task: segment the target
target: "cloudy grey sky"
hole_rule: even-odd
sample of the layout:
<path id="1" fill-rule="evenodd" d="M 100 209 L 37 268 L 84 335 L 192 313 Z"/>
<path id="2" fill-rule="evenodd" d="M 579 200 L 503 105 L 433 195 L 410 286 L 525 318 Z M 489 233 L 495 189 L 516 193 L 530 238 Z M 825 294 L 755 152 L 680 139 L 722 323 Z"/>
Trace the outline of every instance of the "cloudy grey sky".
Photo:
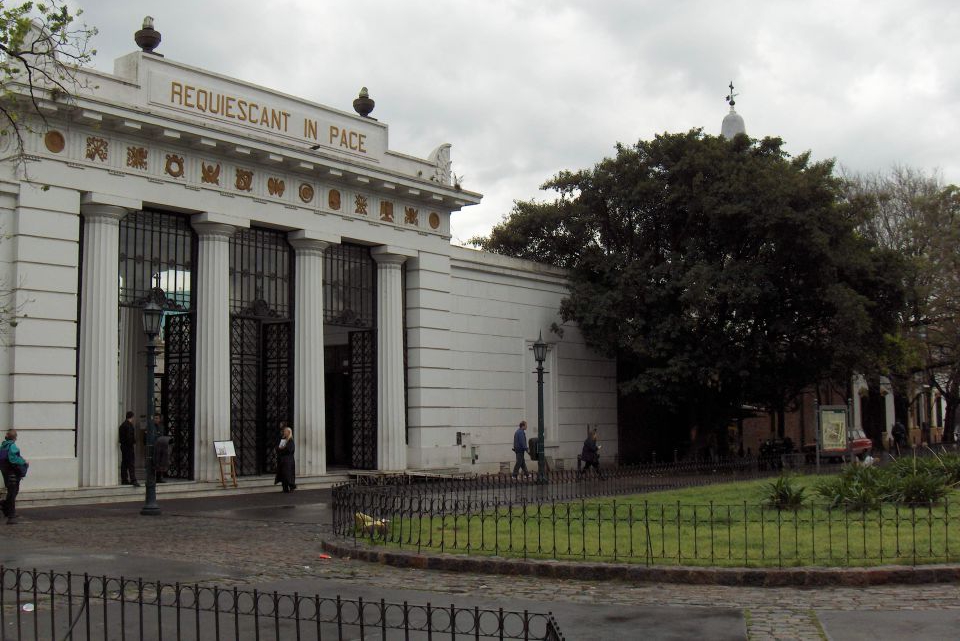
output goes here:
<path id="1" fill-rule="evenodd" d="M 740 94 L 736 104 L 751 136 L 781 135 L 792 154 L 811 149 L 815 158 L 836 158 L 848 171 L 881 171 L 898 163 L 941 172 L 947 182 L 960 183 L 960 4 L 953 1 L 740 1 L 552 0 L 70 0 L 84 9 L 84 21 L 97 28 L 95 66 L 110 72 L 115 58 L 136 49 L 132 37 L 145 15 L 152 15 L 164 39 L 157 51 L 169 58 L 346 110 L 362 85 L 377 102 L 373 116 L 390 125 L 390 148 L 424 158 L 440 143 L 451 142 L 455 173 L 463 175 L 465 188 L 485 194 L 483 203 L 453 215 L 454 242 L 487 233 L 518 199 L 549 198 L 538 186 L 559 170 L 585 168 L 613 153 L 613 145 L 701 126 L 715 135 L 727 110 L 724 98 L 731 78 Z"/>

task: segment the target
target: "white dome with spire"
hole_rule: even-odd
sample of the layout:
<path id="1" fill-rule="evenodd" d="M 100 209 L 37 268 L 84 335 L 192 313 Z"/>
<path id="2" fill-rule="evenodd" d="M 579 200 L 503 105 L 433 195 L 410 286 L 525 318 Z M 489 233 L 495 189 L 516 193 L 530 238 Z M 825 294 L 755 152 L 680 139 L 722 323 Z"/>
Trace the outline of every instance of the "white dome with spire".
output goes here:
<path id="1" fill-rule="evenodd" d="M 735 103 L 734 99 L 736 95 L 733 90 L 734 88 L 732 81 L 729 86 L 730 92 L 726 99 L 730 106 L 730 112 L 723 118 L 721 129 L 721 136 L 729 140 L 739 134 L 746 134 L 744 120 L 734 109 Z"/>
<path id="2" fill-rule="evenodd" d="M 731 106 L 730 111 L 724 118 L 722 122 L 721 135 L 728 140 L 741 133 L 746 134 L 745 126 L 743 118 Z"/>

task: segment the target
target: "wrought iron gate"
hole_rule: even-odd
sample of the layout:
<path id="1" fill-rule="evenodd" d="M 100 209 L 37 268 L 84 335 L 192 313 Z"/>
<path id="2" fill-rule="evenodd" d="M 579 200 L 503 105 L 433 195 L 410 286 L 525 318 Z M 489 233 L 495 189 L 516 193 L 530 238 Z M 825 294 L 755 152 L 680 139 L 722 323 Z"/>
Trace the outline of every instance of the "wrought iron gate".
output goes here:
<path id="1" fill-rule="evenodd" d="M 352 466 L 358 469 L 377 469 L 377 419 L 376 396 L 376 350 L 375 335 L 372 330 L 349 332 L 352 418 Z"/>
<path id="2" fill-rule="evenodd" d="M 193 319 L 189 313 L 166 315 L 164 332 L 165 344 L 165 374 L 163 378 L 162 405 L 162 413 L 166 420 L 166 426 L 170 434 L 170 460 L 167 475 L 176 478 L 193 479 L 194 461 L 193 440 L 195 371 L 193 366 L 192 335 Z"/>
<path id="3" fill-rule="evenodd" d="M 293 374 L 291 357 L 293 254 L 284 232 L 269 229 L 252 228 L 237 231 L 230 241 L 231 370 L 231 434 L 237 453 L 238 472 L 242 475 L 254 475 L 274 472 L 276 468 L 276 448 L 281 421 L 289 421 L 292 413 L 291 383 Z"/>
<path id="4" fill-rule="evenodd" d="M 231 436 L 237 452 L 238 471 L 242 475 L 254 475 L 274 472 L 276 468 L 276 443 L 279 439 L 279 426 L 282 421 L 290 421 L 291 399 L 289 383 L 291 377 L 290 340 L 291 323 L 287 322 L 272 322 L 236 316 L 231 319 Z"/>

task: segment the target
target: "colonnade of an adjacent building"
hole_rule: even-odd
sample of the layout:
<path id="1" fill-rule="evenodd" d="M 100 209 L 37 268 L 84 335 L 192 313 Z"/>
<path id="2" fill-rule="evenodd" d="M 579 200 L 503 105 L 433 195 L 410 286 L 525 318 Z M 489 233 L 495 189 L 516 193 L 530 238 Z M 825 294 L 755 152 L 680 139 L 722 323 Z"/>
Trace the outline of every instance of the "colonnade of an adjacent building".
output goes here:
<path id="1" fill-rule="evenodd" d="M 81 274 L 78 385 L 78 453 L 80 486 L 110 486 L 118 483 L 119 374 L 118 298 L 119 222 L 129 212 L 139 210 L 142 204 L 133 200 L 87 193 L 80 201 L 84 224 Z M 195 214 L 191 221 L 199 239 L 195 303 L 196 323 L 196 389 L 194 427 L 195 479 L 211 481 L 220 477 L 213 441 L 230 440 L 230 380 L 229 239 L 237 229 L 238 219 L 211 213 Z M 320 475 L 326 472 L 325 429 L 323 303 L 323 252 L 329 244 L 341 242 L 339 237 L 298 229 L 287 236 L 295 252 L 294 387 L 293 423 L 297 442 L 298 475 Z M 377 266 L 377 347 L 378 469 L 399 470 L 406 468 L 403 344 L 403 302 L 401 264 L 415 252 L 383 246 L 372 250 Z"/>

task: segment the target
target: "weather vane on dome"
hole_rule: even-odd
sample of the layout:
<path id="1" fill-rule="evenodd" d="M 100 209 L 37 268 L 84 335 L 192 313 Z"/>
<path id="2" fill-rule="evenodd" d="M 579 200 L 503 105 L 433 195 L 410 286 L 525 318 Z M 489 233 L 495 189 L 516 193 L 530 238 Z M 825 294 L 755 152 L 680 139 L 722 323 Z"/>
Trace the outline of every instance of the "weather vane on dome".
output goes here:
<path id="1" fill-rule="evenodd" d="M 729 86 L 730 92 L 725 99 L 729 104 L 732 109 L 735 105 L 735 97 L 740 94 L 734 93 L 734 86 L 731 79 L 731 81 Z"/>

